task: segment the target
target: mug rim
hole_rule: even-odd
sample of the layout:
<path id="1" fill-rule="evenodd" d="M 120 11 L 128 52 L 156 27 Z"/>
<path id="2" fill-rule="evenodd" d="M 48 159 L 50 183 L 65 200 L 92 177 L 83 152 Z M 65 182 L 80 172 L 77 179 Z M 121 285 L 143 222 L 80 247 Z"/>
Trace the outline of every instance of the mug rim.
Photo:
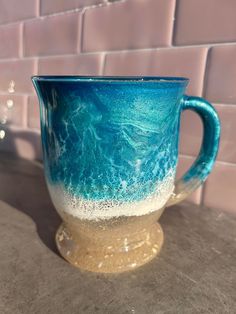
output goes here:
<path id="1" fill-rule="evenodd" d="M 37 75 L 31 77 L 32 81 L 54 81 L 58 82 L 62 81 L 67 82 L 67 81 L 84 82 L 92 82 L 115 83 L 145 83 L 149 82 L 156 83 L 169 83 L 167 84 L 173 83 L 188 84 L 189 80 L 189 79 L 185 77 L 173 76 L 90 76 L 68 75 Z"/>

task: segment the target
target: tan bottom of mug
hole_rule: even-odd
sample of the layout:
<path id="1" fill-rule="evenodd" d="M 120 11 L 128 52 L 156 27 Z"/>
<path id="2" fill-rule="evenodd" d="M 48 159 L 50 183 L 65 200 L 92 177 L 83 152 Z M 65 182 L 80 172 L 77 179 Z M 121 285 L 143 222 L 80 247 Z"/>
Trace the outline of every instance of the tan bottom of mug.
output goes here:
<path id="1" fill-rule="evenodd" d="M 161 226 L 156 222 L 163 210 L 148 215 L 137 217 L 121 217 L 107 220 L 99 221 L 81 220 L 65 213 L 61 213 L 64 221 L 59 228 L 56 234 L 56 241 L 59 252 L 65 259 L 73 265 L 82 269 L 94 272 L 109 273 L 115 273 L 122 272 L 134 269 L 150 261 L 159 253 L 163 243 L 163 232 Z"/>

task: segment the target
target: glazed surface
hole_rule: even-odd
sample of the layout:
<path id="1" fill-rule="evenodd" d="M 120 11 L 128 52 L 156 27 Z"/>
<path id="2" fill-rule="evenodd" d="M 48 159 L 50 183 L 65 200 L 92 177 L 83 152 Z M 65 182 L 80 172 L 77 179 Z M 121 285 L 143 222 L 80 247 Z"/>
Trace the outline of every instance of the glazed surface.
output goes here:
<path id="1" fill-rule="evenodd" d="M 127 216 L 142 215 L 162 208 L 170 196 L 174 188 L 174 181 L 178 150 L 178 140 L 180 108 L 180 102 L 183 92 L 183 86 L 176 84 L 168 84 L 162 86 L 158 83 L 131 83 L 124 85 L 119 83 L 111 84 L 104 82 L 37 82 L 41 100 L 41 122 L 45 169 L 49 188 L 53 201 L 59 211 L 65 211 L 79 218 L 90 219 L 109 218 L 121 215 Z"/>

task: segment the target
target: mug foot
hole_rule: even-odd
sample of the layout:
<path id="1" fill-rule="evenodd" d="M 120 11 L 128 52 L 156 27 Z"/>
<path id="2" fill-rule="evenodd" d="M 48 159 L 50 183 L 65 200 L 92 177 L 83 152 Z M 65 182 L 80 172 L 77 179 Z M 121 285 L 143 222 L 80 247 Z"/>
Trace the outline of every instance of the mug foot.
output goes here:
<path id="1" fill-rule="evenodd" d="M 134 269 L 150 261 L 160 252 L 163 242 L 163 232 L 160 224 L 156 223 L 152 224 L 149 228 L 145 228 L 137 232 L 126 233 L 125 236 L 121 234 L 117 235 L 112 232 L 108 233 L 106 232 L 104 239 L 97 239 L 96 234 L 93 241 L 85 237 L 87 236 L 80 237 L 69 228 L 66 223 L 62 223 L 56 234 L 56 244 L 61 255 L 70 263 L 75 266 L 88 271 L 103 273 L 118 273 Z"/>

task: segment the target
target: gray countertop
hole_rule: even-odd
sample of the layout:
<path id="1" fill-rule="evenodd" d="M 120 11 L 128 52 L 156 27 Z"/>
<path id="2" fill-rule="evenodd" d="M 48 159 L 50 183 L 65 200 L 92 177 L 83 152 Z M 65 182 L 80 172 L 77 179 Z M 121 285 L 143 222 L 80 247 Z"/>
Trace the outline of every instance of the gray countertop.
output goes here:
<path id="1" fill-rule="evenodd" d="M 54 241 L 54 234 L 60 223 L 60 219 L 54 209 L 49 197 L 44 180 L 42 167 L 39 163 L 15 159 L 9 155 L 1 153 L 0 158 L 0 299 L 0 314 L 7 314 L 42 314 L 65 314 L 83 313 L 115 314 L 202 313 L 236 313 L 236 217 L 222 212 L 200 207 L 186 203 L 166 209 L 160 221 L 164 231 L 165 239 L 164 245 L 160 255 L 150 263 L 132 272 L 115 275 L 106 275 L 83 272 L 70 265 L 58 255 Z"/>

